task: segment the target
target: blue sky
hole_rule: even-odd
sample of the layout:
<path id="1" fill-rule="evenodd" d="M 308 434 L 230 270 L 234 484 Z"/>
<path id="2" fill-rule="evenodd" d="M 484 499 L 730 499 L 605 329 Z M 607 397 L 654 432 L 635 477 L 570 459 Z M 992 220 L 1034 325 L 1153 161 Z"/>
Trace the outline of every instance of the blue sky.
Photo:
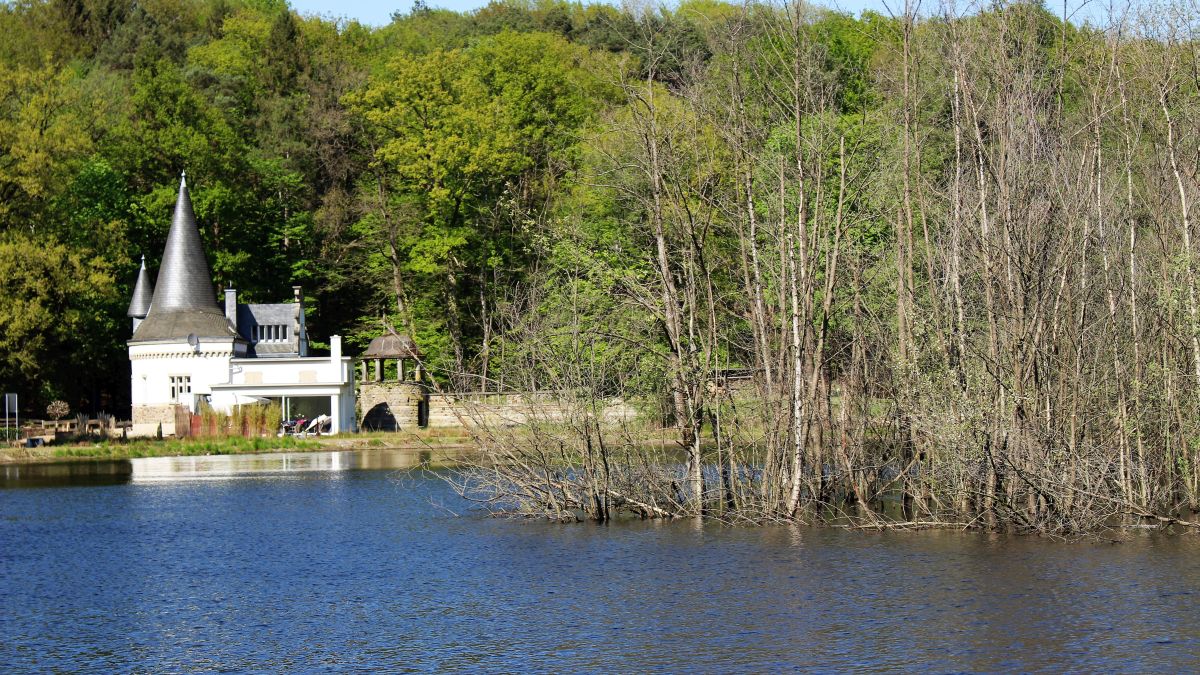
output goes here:
<path id="1" fill-rule="evenodd" d="M 302 13 L 356 19 L 363 23 L 376 26 L 388 24 L 392 13 L 396 11 L 407 11 L 412 5 L 412 0 L 357 0 L 353 2 L 339 2 L 335 0 L 290 0 L 291 6 Z M 823 2 L 818 3 L 855 14 L 868 9 L 884 12 L 884 0 L 842 0 Z M 487 0 L 428 0 L 428 5 L 459 11 L 472 10 L 487 4 Z M 1098 16 L 1107 0 L 1067 0 L 1069 12 L 1083 7 L 1079 16 L 1087 16 L 1093 11 Z M 1062 0 L 1047 0 L 1047 6 L 1056 13 L 1061 12 Z M 888 4 L 896 11 L 903 7 L 903 0 L 888 0 Z M 940 5 L 939 0 L 925 0 L 924 5 L 935 7 Z M 959 0 L 959 5 L 965 7 L 971 0 Z"/>

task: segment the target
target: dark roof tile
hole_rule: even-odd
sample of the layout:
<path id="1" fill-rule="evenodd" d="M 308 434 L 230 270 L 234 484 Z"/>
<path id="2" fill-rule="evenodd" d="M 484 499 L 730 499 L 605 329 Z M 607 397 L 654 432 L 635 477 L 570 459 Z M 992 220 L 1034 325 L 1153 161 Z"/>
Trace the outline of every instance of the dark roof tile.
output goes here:
<path id="1" fill-rule="evenodd" d="M 374 338 L 360 358 L 420 358 L 421 354 L 414 340 L 410 336 L 392 333 Z"/>
<path id="2" fill-rule="evenodd" d="M 211 272 L 202 244 L 185 179 L 181 178 L 180 188 L 170 230 L 167 239 L 149 315 L 162 311 L 209 309 L 220 311 L 213 286 Z"/>
<path id="3" fill-rule="evenodd" d="M 141 265 L 132 295 L 131 301 L 127 313 L 127 317 L 143 318 L 147 316 L 150 308 L 153 296 L 153 287 L 146 269 L 144 256 L 142 256 Z"/>
<path id="4" fill-rule="evenodd" d="M 223 314 L 215 311 L 195 310 L 153 312 L 141 323 L 130 341 L 137 342 L 163 340 L 180 341 L 190 335 L 195 335 L 199 338 L 210 338 L 233 339 L 244 342 Z"/>

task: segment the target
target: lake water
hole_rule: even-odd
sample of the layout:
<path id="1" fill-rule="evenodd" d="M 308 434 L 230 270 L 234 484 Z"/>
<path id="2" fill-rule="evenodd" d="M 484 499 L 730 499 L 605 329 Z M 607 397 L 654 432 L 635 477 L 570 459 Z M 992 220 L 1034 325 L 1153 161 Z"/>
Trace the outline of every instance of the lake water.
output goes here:
<path id="1" fill-rule="evenodd" d="M 681 522 L 567 526 L 490 518 L 467 507 L 434 472 L 398 469 L 421 459 L 412 453 L 376 452 L 138 460 L 116 464 L 99 480 L 80 467 L 53 478 L 0 467 L 0 566 L 0 671 L 189 672 L 205 671 L 764 672 L 815 670 L 1176 672 L 1200 670 L 1200 537 L 1142 534 L 1123 544 L 1062 544 L 1041 539 L 940 532 L 880 534 L 789 527 L 735 528 Z"/>

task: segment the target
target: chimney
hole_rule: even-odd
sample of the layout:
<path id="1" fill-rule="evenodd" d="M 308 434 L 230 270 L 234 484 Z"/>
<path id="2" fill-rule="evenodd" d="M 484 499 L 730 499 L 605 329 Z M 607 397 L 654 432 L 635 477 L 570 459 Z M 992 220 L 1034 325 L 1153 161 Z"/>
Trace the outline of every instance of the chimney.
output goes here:
<path id="1" fill-rule="evenodd" d="M 235 330 L 236 331 L 238 327 L 237 323 L 237 291 L 233 288 L 226 288 L 224 292 L 225 298 L 225 315 Z"/>
<path id="2" fill-rule="evenodd" d="M 348 376 L 342 368 L 342 344 L 340 335 L 330 335 L 330 361 L 336 371 L 338 379 L 344 379 Z"/>
<path id="3" fill-rule="evenodd" d="M 292 286 L 295 304 L 293 322 L 293 335 L 297 338 L 298 352 L 299 356 L 304 357 L 308 355 L 308 346 L 304 302 L 304 294 L 301 286 Z"/>

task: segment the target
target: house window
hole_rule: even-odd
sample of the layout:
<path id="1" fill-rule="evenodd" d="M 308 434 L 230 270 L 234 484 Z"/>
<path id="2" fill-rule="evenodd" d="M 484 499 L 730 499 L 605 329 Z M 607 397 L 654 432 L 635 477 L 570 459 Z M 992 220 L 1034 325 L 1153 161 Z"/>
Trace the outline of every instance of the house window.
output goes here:
<path id="1" fill-rule="evenodd" d="M 252 330 L 252 340 L 257 343 L 266 342 L 287 342 L 289 331 L 287 325 L 269 324 L 264 324 L 260 325 L 255 325 Z"/>
<path id="2" fill-rule="evenodd" d="M 179 400 L 183 395 L 191 393 L 191 379 L 189 375 L 181 376 L 170 376 L 170 397 L 172 401 Z"/>

